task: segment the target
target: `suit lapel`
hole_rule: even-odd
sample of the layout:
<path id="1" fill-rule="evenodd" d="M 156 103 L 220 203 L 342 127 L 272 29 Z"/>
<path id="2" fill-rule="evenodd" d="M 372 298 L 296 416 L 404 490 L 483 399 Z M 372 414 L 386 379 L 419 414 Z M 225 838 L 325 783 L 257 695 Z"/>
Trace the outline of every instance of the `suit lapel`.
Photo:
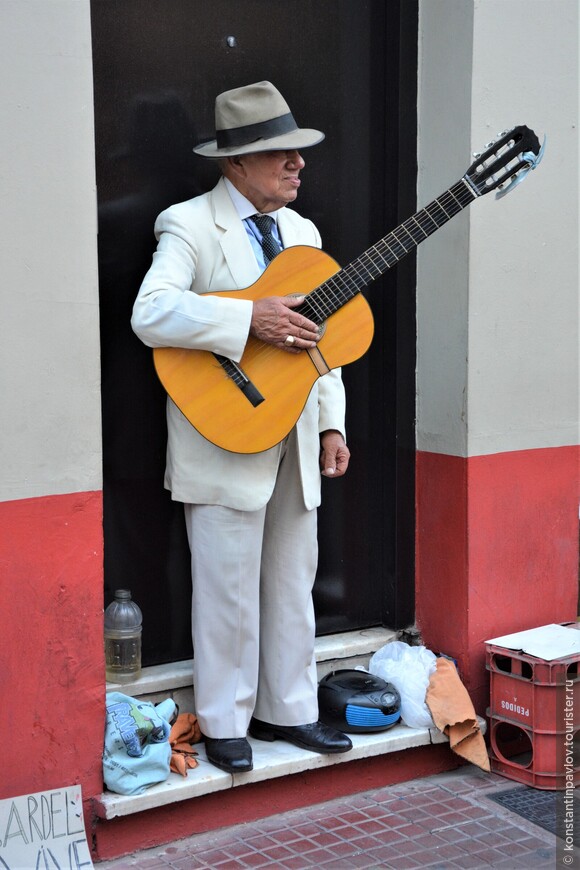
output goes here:
<path id="1" fill-rule="evenodd" d="M 288 213 L 284 207 L 278 214 L 278 226 L 284 248 L 291 247 L 302 243 L 296 228 L 294 222 L 288 219 Z"/>
<path id="2" fill-rule="evenodd" d="M 212 193 L 212 204 L 215 224 L 225 231 L 220 240 L 220 244 L 224 257 L 238 289 L 244 289 L 254 283 L 260 277 L 260 270 L 246 233 L 243 223 L 240 219 L 232 202 L 222 177 Z"/>

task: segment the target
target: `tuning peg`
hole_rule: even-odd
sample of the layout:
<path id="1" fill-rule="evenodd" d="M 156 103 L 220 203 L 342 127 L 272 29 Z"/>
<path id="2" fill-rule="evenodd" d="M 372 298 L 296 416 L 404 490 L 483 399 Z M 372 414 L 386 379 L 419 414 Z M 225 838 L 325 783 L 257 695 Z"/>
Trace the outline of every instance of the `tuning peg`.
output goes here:
<path id="1" fill-rule="evenodd" d="M 492 147 L 494 145 L 494 141 L 489 141 L 485 146 L 486 149 Z"/>
<path id="2" fill-rule="evenodd" d="M 473 158 L 478 159 L 481 157 L 481 152 L 473 152 Z"/>

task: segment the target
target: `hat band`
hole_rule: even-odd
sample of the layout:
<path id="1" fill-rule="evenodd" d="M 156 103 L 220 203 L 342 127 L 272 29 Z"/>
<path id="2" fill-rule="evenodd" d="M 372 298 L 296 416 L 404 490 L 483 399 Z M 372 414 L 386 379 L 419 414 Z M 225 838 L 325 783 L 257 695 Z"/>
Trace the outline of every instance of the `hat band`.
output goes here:
<path id="1" fill-rule="evenodd" d="M 219 148 L 235 147 L 252 143 L 260 139 L 267 139 L 298 130 L 297 125 L 291 113 L 286 114 L 263 122 L 222 130 L 216 130 L 216 143 Z"/>

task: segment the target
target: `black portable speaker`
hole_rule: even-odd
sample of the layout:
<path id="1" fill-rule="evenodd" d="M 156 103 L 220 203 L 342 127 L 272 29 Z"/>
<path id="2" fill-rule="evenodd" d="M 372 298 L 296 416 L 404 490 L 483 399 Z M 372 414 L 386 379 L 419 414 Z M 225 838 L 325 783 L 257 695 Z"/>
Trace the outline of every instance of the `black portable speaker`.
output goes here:
<path id="1" fill-rule="evenodd" d="M 331 672 L 320 680 L 318 688 L 319 718 L 323 723 L 347 733 L 386 731 L 400 720 L 400 695 L 394 686 L 378 677 L 367 672 L 353 669 L 342 669 Z"/>

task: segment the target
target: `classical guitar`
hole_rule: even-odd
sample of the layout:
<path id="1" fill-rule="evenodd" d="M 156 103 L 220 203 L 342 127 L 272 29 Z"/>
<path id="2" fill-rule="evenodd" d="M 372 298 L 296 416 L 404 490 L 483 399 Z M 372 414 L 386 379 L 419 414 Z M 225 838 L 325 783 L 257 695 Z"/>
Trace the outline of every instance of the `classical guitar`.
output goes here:
<path id="1" fill-rule="evenodd" d="M 373 316 L 361 290 L 393 266 L 478 197 L 496 189 L 501 196 L 522 180 L 529 170 L 535 168 L 543 153 L 536 135 L 525 125 L 502 134 L 479 154 L 461 179 L 436 199 L 400 225 L 344 268 L 321 250 L 306 246 L 286 248 L 274 259 L 257 282 L 245 290 L 225 291 L 214 295 L 256 300 L 270 296 L 305 295 L 304 302 L 296 309 L 320 326 L 321 337 L 315 349 L 292 355 L 250 336 L 240 363 L 210 352 L 177 348 L 156 348 L 153 353 L 156 371 L 166 391 L 192 425 L 210 442 L 229 451 L 246 454 L 260 452 L 277 444 L 287 435 L 298 419 L 315 382 L 331 370 L 355 361 L 367 351 L 373 336 Z"/>

